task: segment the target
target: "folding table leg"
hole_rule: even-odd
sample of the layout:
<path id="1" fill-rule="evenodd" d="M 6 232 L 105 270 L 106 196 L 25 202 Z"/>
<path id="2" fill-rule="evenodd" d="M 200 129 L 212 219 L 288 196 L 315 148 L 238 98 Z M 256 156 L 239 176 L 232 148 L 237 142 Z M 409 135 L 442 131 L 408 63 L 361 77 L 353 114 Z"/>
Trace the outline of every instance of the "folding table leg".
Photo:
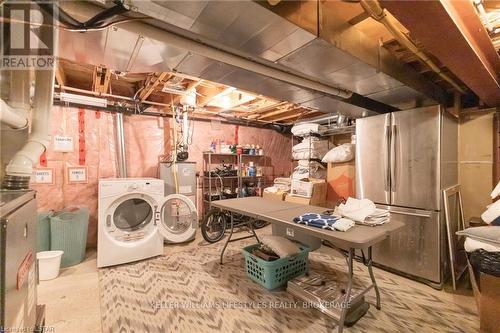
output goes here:
<path id="1" fill-rule="evenodd" d="M 381 308 L 381 304 L 379 288 L 378 288 L 374 275 L 372 267 L 372 247 L 368 247 L 368 260 L 366 265 L 373 285 L 376 295 L 376 307 L 379 311 Z"/>
<path id="2" fill-rule="evenodd" d="M 233 233 L 234 227 L 234 221 L 233 214 L 231 211 L 230 216 L 231 225 L 230 229 L 230 233 L 225 243 L 220 255 L 220 263 L 222 266 L 223 262 L 223 255 L 227 246 L 230 241 L 231 237 Z"/>
<path id="3" fill-rule="evenodd" d="M 249 222 L 249 227 L 251 232 L 256 239 L 258 243 L 259 242 L 260 244 L 260 241 L 255 231 L 253 224 L 254 219 L 250 219 Z"/>
<path id="4" fill-rule="evenodd" d="M 341 315 L 338 325 L 338 333 L 342 333 L 347 312 L 349 310 L 349 306 L 351 293 L 353 282 L 353 265 L 354 253 L 354 249 L 350 248 L 348 251 L 348 255 L 347 259 L 348 263 L 348 282 L 345 295 L 344 304 L 341 304 L 342 308 Z"/>

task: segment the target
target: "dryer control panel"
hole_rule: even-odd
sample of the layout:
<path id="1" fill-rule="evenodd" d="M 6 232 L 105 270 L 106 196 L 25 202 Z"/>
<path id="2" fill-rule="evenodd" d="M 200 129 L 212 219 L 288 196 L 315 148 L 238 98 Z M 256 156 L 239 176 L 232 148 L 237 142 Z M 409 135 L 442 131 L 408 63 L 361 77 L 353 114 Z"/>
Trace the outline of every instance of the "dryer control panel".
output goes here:
<path id="1" fill-rule="evenodd" d="M 163 196 L 164 188 L 164 181 L 159 179 L 139 179 L 129 178 L 131 179 L 109 180 L 101 180 L 99 183 L 99 196 L 106 196 L 119 195 L 132 192 L 136 192 L 147 193 L 153 195 L 158 195 Z"/>

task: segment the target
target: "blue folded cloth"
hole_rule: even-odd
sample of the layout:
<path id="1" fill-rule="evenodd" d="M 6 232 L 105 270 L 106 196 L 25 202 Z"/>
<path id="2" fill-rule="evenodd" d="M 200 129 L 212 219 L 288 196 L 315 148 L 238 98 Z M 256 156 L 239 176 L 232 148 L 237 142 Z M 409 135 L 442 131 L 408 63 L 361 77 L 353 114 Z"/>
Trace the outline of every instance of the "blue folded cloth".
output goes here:
<path id="1" fill-rule="evenodd" d="M 490 225 L 496 226 L 500 226 L 500 216 L 498 217 L 490 223 L 492 224 Z"/>
<path id="2" fill-rule="evenodd" d="M 326 215 L 311 213 L 307 213 L 305 214 L 294 218 L 294 222 L 300 224 L 304 224 L 310 226 L 331 230 L 335 230 L 334 225 L 340 218 L 329 216 L 331 215 Z"/>

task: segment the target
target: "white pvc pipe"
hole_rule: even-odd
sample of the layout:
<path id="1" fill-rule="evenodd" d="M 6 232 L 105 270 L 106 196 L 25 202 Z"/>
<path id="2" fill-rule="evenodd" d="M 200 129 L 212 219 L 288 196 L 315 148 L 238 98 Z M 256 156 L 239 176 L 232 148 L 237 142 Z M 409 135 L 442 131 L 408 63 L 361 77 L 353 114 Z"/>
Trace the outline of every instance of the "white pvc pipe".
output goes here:
<path id="1" fill-rule="evenodd" d="M 53 96 L 55 71 L 54 68 L 49 70 L 37 70 L 35 73 L 35 86 L 34 109 L 32 120 L 31 136 L 20 151 L 15 154 L 13 158 L 6 167 L 6 174 L 10 176 L 15 176 L 28 177 L 32 175 L 33 166 L 38 160 L 41 154 L 44 152 L 50 141 L 49 132 L 49 128 L 50 114 L 53 101 Z"/>
<path id="2" fill-rule="evenodd" d="M 8 103 L 1 99 L 0 100 L 0 121 L 4 123 L 13 129 L 25 129 L 28 125 L 28 112 L 30 108 L 30 70 L 16 70 L 14 71 L 10 71 L 9 83 L 9 101 Z"/>
<path id="3" fill-rule="evenodd" d="M 26 112 L 21 112 L 25 110 L 19 110 L 19 111 L 7 104 L 4 100 L 0 99 L 0 122 L 4 123 L 13 129 L 25 129 L 28 125 L 28 120 L 26 116 Z"/>

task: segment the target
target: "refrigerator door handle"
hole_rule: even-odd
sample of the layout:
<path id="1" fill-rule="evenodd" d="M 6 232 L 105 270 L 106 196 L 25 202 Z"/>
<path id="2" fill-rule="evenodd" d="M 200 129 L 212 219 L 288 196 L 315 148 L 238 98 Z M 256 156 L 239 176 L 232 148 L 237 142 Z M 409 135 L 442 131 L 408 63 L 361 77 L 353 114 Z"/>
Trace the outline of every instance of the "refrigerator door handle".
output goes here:
<path id="1" fill-rule="evenodd" d="M 384 158 L 385 176 L 384 181 L 385 189 L 386 193 L 391 191 L 390 184 L 390 176 L 391 178 L 390 171 L 390 159 L 391 153 L 390 155 L 391 146 L 390 141 L 391 143 L 390 136 L 391 134 L 390 129 L 390 125 L 386 125 L 384 134 L 385 140 Z"/>
<path id="2" fill-rule="evenodd" d="M 390 159 L 390 180 L 391 192 L 396 192 L 396 151 L 397 131 L 397 127 L 394 123 L 392 126 L 391 133 L 391 138 Z"/>
<path id="3" fill-rule="evenodd" d="M 396 214 L 412 216 L 418 217 L 429 218 L 432 216 L 431 213 L 426 214 L 424 213 L 417 213 L 401 211 L 393 210 L 388 211 L 392 214 Z"/>

